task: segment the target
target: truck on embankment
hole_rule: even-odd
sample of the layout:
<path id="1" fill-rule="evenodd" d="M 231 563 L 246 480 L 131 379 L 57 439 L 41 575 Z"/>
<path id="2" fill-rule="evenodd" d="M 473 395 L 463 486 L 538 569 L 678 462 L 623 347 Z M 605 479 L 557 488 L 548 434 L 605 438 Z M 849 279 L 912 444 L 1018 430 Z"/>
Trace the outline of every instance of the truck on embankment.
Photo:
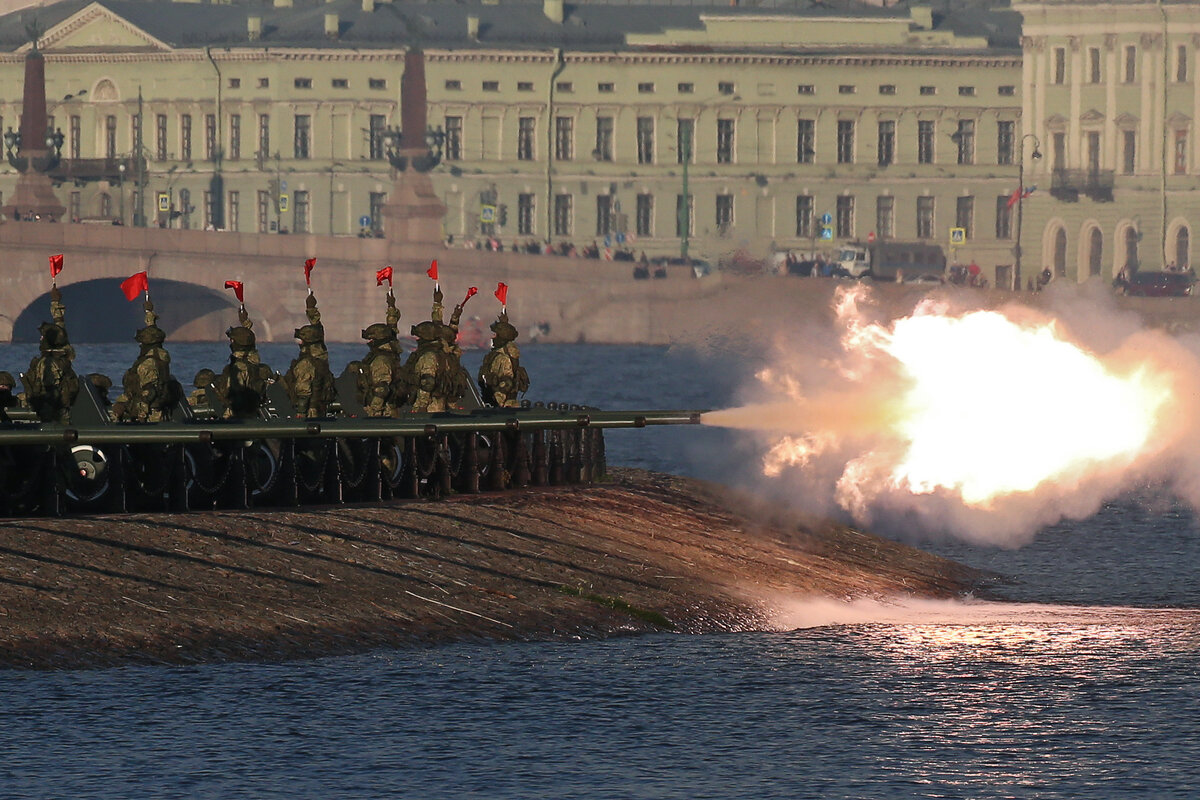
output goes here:
<path id="1" fill-rule="evenodd" d="M 836 257 L 835 274 L 845 277 L 864 278 L 885 281 L 907 282 L 923 279 L 944 279 L 946 271 L 946 256 L 942 246 L 928 242 L 907 242 L 888 240 L 863 243 L 853 241 L 843 246 Z"/>

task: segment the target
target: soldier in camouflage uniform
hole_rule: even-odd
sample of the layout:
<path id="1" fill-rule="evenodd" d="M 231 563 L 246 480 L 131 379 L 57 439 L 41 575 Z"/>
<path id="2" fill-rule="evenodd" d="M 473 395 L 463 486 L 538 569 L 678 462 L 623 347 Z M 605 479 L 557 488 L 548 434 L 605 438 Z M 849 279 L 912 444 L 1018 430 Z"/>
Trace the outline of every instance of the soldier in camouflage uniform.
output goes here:
<path id="1" fill-rule="evenodd" d="M 447 398 L 450 392 L 451 378 L 442 330 L 443 324 L 430 320 L 413 326 L 411 332 L 417 339 L 417 347 L 409 357 L 404 367 L 413 389 L 412 412 L 437 412 L 447 410 Z"/>
<path id="2" fill-rule="evenodd" d="M 18 404 L 18 398 L 12 394 L 16 382 L 11 373 L 4 371 L 0 371 L 0 423 L 6 423 L 10 421 L 7 415 L 7 409 Z"/>
<path id="3" fill-rule="evenodd" d="M 368 415 L 374 417 L 396 417 L 409 398 L 409 387 L 404 365 L 401 361 L 402 352 L 397 339 L 397 328 L 400 315 L 396 308 L 394 295 L 390 290 L 387 297 L 387 322 L 372 324 L 362 331 L 362 337 L 369 342 L 369 354 L 361 361 L 358 382 L 358 396 Z"/>
<path id="4" fill-rule="evenodd" d="M 54 322 L 39 325 L 40 340 L 39 345 L 40 355 L 32 359 L 28 371 L 21 377 L 25 390 L 25 402 L 43 422 L 55 422 L 68 423 L 70 419 L 70 410 L 79 390 L 78 378 L 73 369 L 74 350 L 69 342 L 65 325 L 65 310 L 60 290 L 55 285 L 51 291 L 51 311 Z"/>
<path id="5" fill-rule="evenodd" d="M 188 396 L 188 404 L 195 410 L 205 409 L 211 412 L 209 405 L 208 389 L 212 387 L 217 378 L 216 373 L 208 368 L 203 368 L 196 373 L 193 383 L 194 389 Z"/>
<path id="6" fill-rule="evenodd" d="M 310 291 L 306 303 L 306 314 L 310 323 L 295 330 L 294 335 L 300 342 L 300 353 L 298 358 L 293 360 L 283 380 L 296 413 L 301 418 L 325 417 L 336 396 L 334 378 L 328 364 L 328 351 L 325 345 L 323 328 L 315 297 Z"/>
<path id="7" fill-rule="evenodd" d="M 503 313 L 490 327 L 493 332 L 493 343 L 491 351 L 486 355 L 478 375 L 478 384 L 485 402 L 498 407 L 518 407 L 517 394 L 523 394 L 529 387 L 528 373 L 519 363 L 520 353 L 515 341 L 519 333 L 508 321 L 507 314 Z"/>
<path id="8" fill-rule="evenodd" d="M 273 371 L 262 363 L 256 347 L 256 338 L 252 330 L 252 322 L 243 305 L 239 310 L 239 326 L 227 330 L 231 354 L 229 363 L 215 382 L 215 391 L 226 407 L 225 417 L 250 418 L 257 417 L 266 397 L 267 387 L 273 378 Z"/>
<path id="9" fill-rule="evenodd" d="M 165 340 L 165 332 L 155 324 L 158 318 L 151 300 L 146 300 L 143 305 L 146 325 L 136 333 L 135 338 L 141 346 L 139 355 L 132 366 L 125 374 L 123 380 L 124 391 L 114 404 L 113 412 L 119 421 L 154 422 L 170 420 L 177 404 L 183 398 L 183 391 L 178 381 L 173 378 L 170 372 L 170 355 L 162 345 Z"/>

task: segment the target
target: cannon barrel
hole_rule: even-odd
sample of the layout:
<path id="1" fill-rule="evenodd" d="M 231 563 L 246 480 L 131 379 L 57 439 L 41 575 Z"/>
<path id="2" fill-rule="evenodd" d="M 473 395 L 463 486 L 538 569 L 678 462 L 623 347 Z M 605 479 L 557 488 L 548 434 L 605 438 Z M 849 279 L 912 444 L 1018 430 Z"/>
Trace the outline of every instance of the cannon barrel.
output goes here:
<path id="1" fill-rule="evenodd" d="M 187 422 L 133 423 L 74 426 L 56 424 L 20 425 L 0 429 L 0 445 L 145 444 L 195 443 L 223 440 L 406 437 L 456 433 L 514 430 L 546 430 L 580 428 L 636 428 L 661 425 L 699 424 L 702 410 L 605 411 L 590 409 L 563 411 L 534 408 L 530 409 L 488 409 L 465 413 L 448 412 L 406 415 L 399 418 L 345 417 L 313 419 L 231 420 L 196 420 Z"/>

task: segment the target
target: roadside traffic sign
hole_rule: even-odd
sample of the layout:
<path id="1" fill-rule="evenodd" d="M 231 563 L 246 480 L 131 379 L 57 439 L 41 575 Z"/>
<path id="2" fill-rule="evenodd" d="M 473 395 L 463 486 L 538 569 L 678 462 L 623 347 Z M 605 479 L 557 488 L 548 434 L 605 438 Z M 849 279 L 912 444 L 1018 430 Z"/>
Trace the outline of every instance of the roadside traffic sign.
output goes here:
<path id="1" fill-rule="evenodd" d="M 279 199 L 279 212 L 287 212 L 289 205 L 289 195 L 286 193 L 281 193 Z"/>
<path id="2" fill-rule="evenodd" d="M 157 207 L 159 212 L 168 212 L 170 209 L 170 202 L 168 193 L 161 191 L 157 193 Z"/>
<path id="3" fill-rule="evenodd" d="M 966 232 L 965 228 L 959 227 L 950 228 L 950 245 L 961 245 L 966 243 Z"/>
<path id="4" fill-rule="evenodd" d="M 480 221 L 484 223 L 494 223 L 496 218 L 496 206 L 494 205 L 486 204 L 481 206 Z"/>
<path id="5" fill-rule="evenodd" d="M 827 226 L 831 225 L 833 220 L 832 215 L 827 212 L 822 215 L 820 220 L 822 225 Z"/>
<path id="6" fill-rule="evenodd" d="M 371 217 L 368 215 L 364 215 L 359 218 L 359 223 L 360 227 L 369 227 L 371 223 Z"/>
<path id="7" fill-rule="evenodd" d="M 820 235 L 820 239 L 825 240 L 833 240 L 833 230 L 831 226 L 827 225 L 823 225 L 821 229 Z"/>

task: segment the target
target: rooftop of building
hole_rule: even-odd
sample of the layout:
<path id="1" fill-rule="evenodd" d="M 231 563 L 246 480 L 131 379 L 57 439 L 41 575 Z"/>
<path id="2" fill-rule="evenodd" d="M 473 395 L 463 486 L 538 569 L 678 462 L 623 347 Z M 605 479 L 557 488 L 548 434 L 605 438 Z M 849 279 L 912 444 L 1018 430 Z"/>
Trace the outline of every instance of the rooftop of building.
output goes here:
<path id="1" fill-rule="evenodd" d="M 914 25 L 914 40 L 900 48 L 918 51 L 947 48 L 930 43 L 929 35 L 973 37 L 984 44 L 977 49 L 1019 50 L 1020 18 L 1004 0 L 940 0 L 931 8 L 905 2 L 891 5 L 844 0 L 739 0 L 732 4 L 668 1 L 591 0 L 562 4 L 562 22 L 551 19 L 555 0 L 408 0 L 393 2 L 362 0 L 292 0 L 291 5 L 277 5 L 259 0 L 219 3 L 160 0 L 64 0 L 0 16 L 0 52 L 17 50 L 29 41 L 25 25 L 34 18 L 40 31 L 49 31 L 93 5 L 103 7 L 161 42 L 176 48 L 253 46 L 352 49 L 417 46 L 450 49 L 564 48 L 569 50 L 616 51 L 671 48 L 676 42 L 689 51 L 758 49 L 752 41 L 687 43 L 717 20 L 752 22 L 766 17 L 786 20 L 911 22 L 917 15 L 928 15 L 929 27 Z M 830 49 L 829 41 L 764 42 L 772 50 Z M 249 17 L 261 18 L 261 31 L 254 40 L 247 35 Z M 336 15 L 337 36 L 326 35 L 327 15 Z M 660 44 L 645 44 L 656 37 L 664 37 Z M 53 53 L 53 41 L 43 47 Z"/>

